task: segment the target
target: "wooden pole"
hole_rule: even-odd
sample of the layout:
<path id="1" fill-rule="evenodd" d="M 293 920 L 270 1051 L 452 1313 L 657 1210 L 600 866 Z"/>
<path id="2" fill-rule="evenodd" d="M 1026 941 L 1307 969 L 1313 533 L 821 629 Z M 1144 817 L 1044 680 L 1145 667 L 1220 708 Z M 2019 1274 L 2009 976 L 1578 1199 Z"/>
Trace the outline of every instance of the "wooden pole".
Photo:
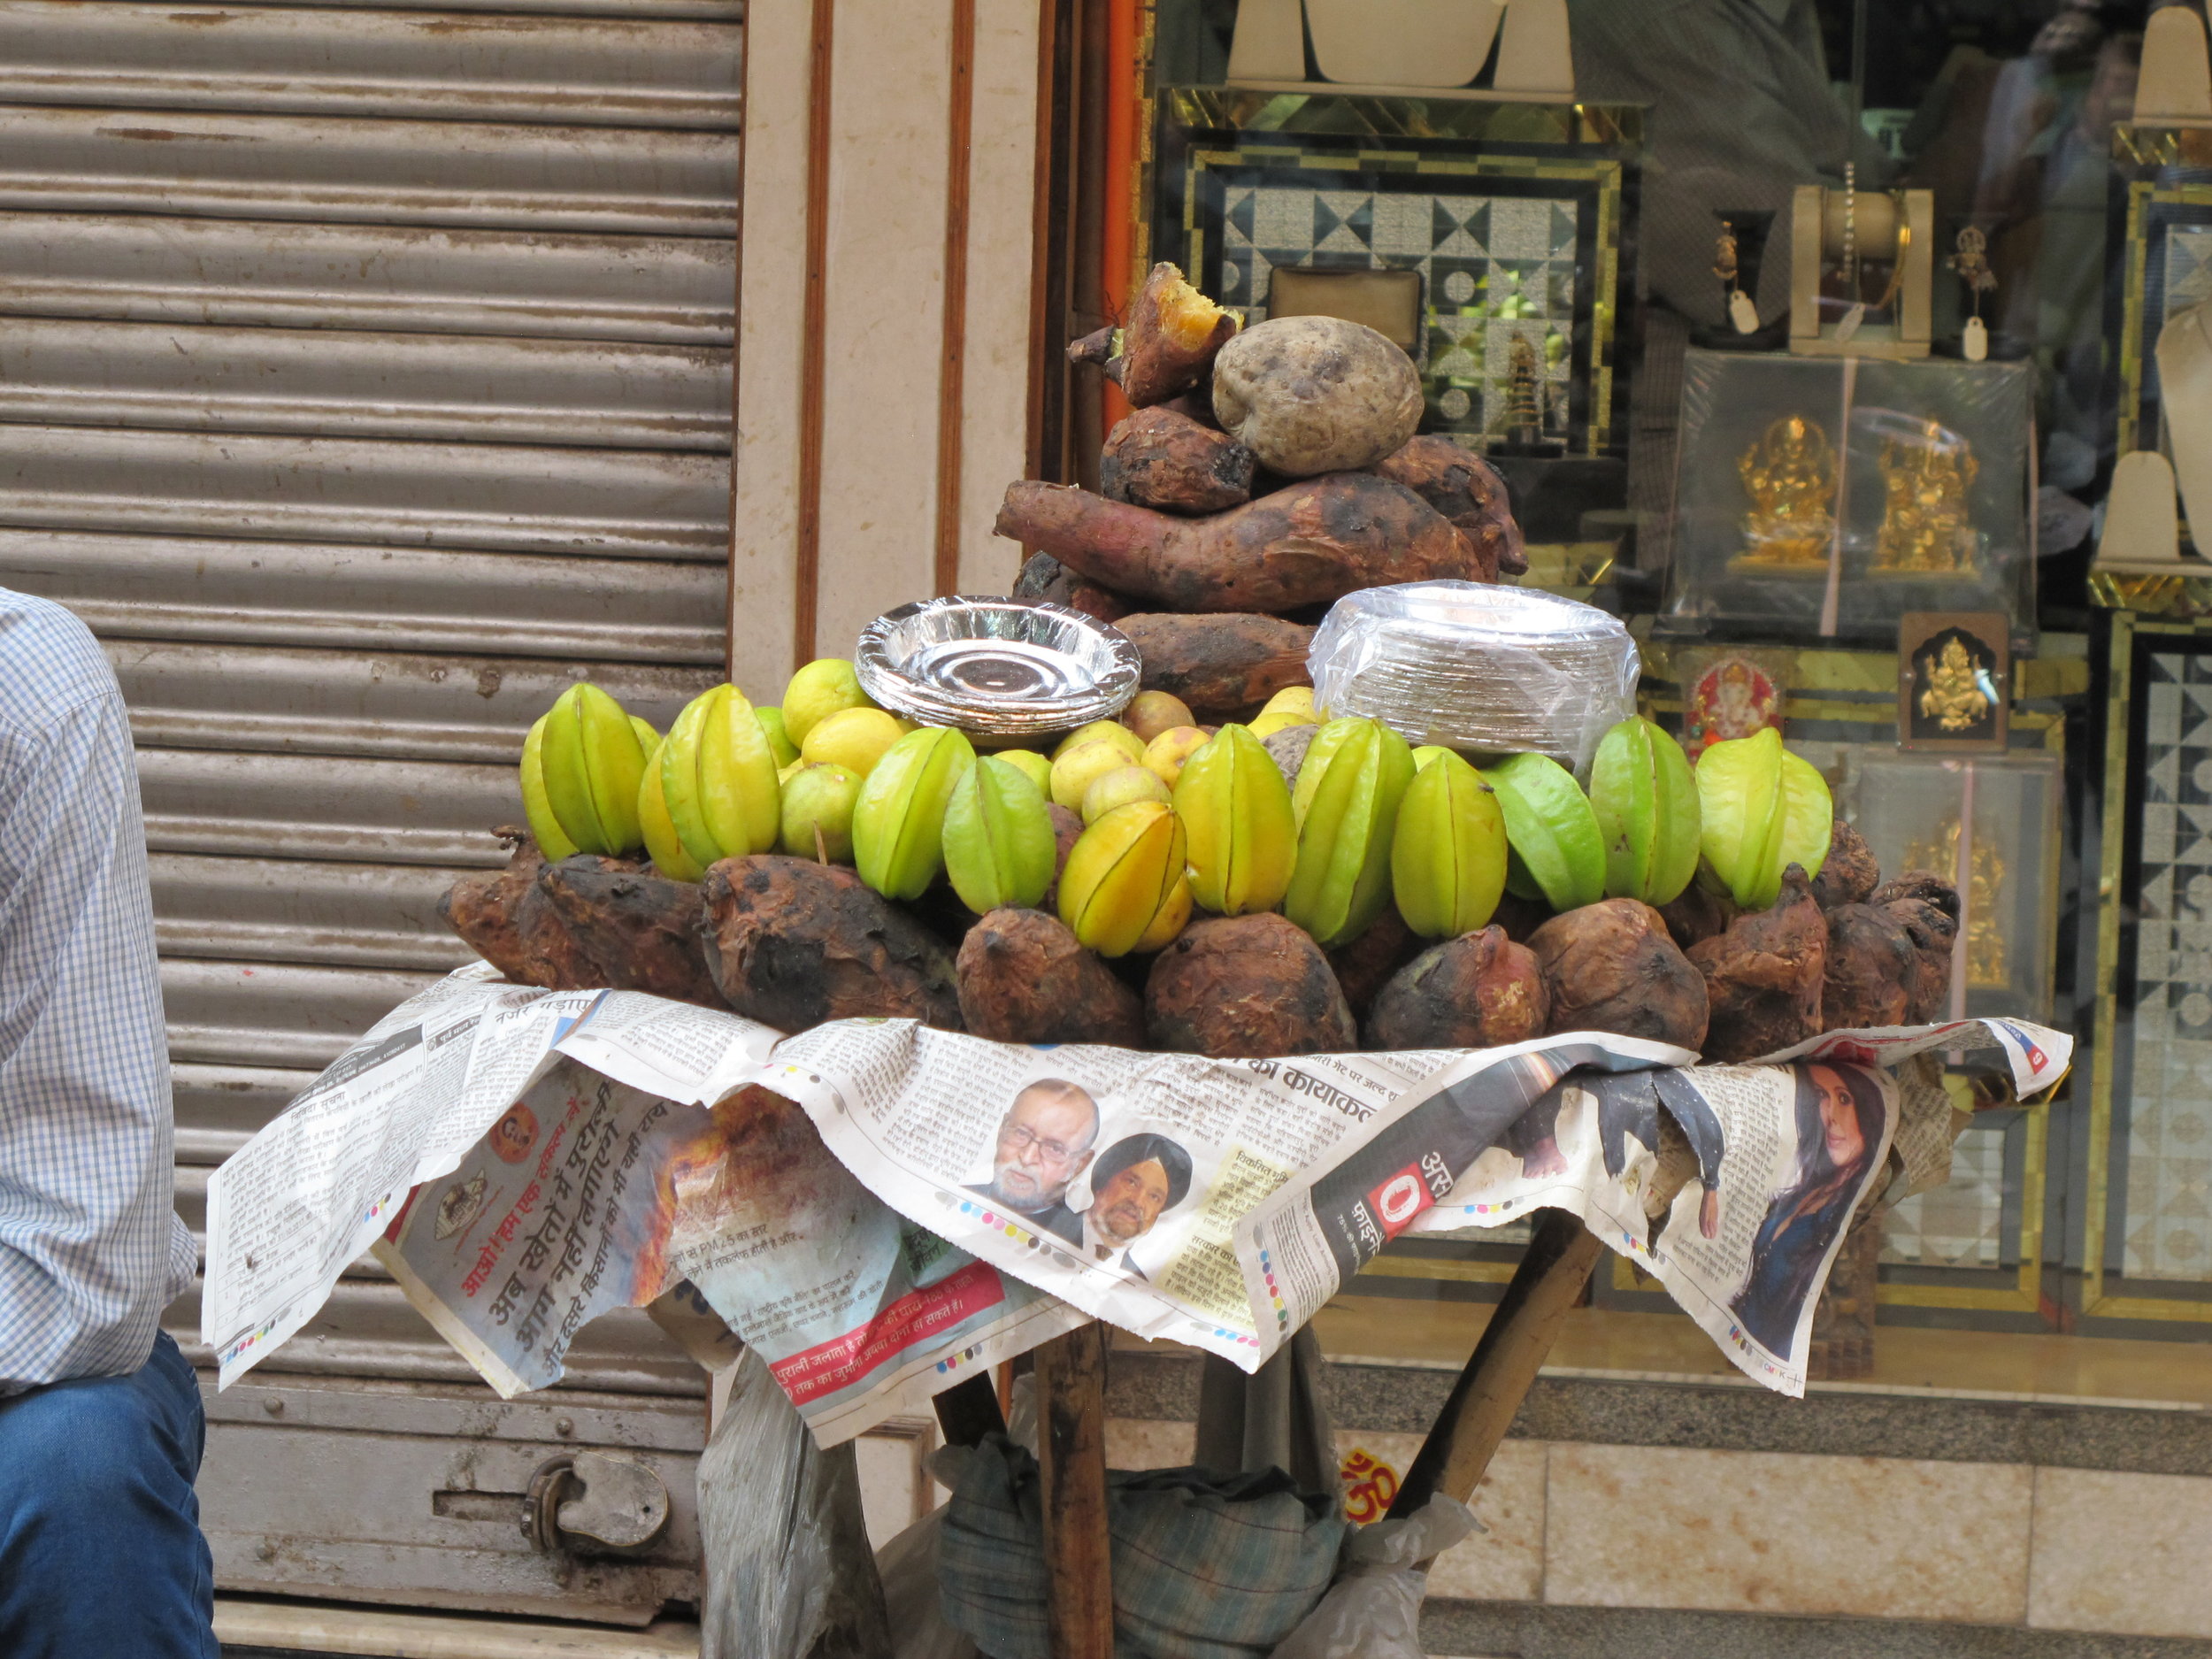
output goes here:
<path id="1" fill-rule="evenodd" d="M 933 1403 L 942 1435 L 948 1445 L 968 1447 L 979 1446 L 989 1432 L 1005 1432 L 1006 1425 L 995 1387 L 989 1373 L 976 1373 L 952 1388 L 937 1395 Z"/>
<path id="2" fill-rule="evenodd" d="M 1438 1492 L 1468 1503 L 1571 1309 L 1576 1304 L 1602 1252 L 1602 1244 L 1571 1211 L 1545 1210 L 1525 1254 L 1402 1485 L 1388 1514 L 1397 1519 L 1415 1514 Z"/>
<path id="3" fill-rule="evenodd" d="M 1044 1517 L 1043 1548 L 1048 1576 L 1048 1627 L 1052 1659 L 1113 1659 L 1114 1621 L 1106 1505 L 1103 1387 L 1106 1343 L 1105 1328 L 1095 1321 L 1041 1345 L 1035 1351 Z"/>

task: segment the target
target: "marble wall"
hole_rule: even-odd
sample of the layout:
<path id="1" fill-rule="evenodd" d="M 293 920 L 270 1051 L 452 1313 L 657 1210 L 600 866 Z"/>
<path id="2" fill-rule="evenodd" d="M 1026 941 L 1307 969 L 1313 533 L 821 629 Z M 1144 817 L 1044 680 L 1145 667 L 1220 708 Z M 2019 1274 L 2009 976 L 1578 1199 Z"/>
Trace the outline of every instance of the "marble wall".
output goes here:
<path id="1" fill-rule="evenodd" d="M 1446 1553 L 1431 1573 L 1431 1597 L 1571 1608 L 1631 1608 L 1765 1615 L 1847 1617 L 2154 1637 L 2212 1637 L 2212 1579 L 2198 1550 L 2212 1529 L 2212 1477 L 1910 1458 L 1511 1440 L 1500 1449 L 1472 1506 L 1487 1530 Z M 1157 1467 L 1187 1461 L 1194 1431 L 1188 1423 L 1118 1417 L 1109 1421 L 1108 1457 L 1112 1467 Z M 1340 1431 L 1340 1452 L 1360 1448 L 1402 1470 L 1419 1446 L 1419 1435 Z"/>

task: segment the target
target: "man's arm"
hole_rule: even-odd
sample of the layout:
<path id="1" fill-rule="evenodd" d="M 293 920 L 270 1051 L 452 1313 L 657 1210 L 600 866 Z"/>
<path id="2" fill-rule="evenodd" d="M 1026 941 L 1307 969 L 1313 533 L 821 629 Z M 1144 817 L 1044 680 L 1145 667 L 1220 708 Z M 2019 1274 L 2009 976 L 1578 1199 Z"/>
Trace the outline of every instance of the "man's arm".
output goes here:
<path id="1" fill-rule="evenodd" d="M 192 1243 L 172 1213 L 172 1103 L 142 819 L 125 707 L 103 656 L 82 626 L 51 606 L 18 600 L 0 615 L 0 672 L 15 680 L 0 707 L 0 1394 L 70 1377 L 129 1373 L 145 1362 L 163 1307 L 193 1271 Z"/>

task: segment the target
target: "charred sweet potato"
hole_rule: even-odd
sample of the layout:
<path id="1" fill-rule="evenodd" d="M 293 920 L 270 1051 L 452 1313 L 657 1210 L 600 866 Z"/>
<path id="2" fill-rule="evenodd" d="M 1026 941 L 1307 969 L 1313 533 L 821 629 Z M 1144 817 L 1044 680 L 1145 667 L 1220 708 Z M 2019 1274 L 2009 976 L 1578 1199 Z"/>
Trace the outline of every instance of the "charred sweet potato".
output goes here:
<path id="1" fill-rule="evenodd" d="M 1825 1030 L 1848 1030 L 1899 1025 L 1910 1023 L 1918 984 L 1918 953 L 1904 925 L 1884 907 L 1855 902 L 1837 905 L 1826 911 L 1829 935 L 1822 999 L 1822 1023 Z"/>
<path id="2" fill-rule="evenodd" d="M 1509 493 L 1502 479 L 1481 457 L 1440 434 L 1418 434 L 1372 468 L 1379 475 L 1409 487 L 1471 538 L 1479 557 L 1488 560 L 1492 574 L 1476 580 L 1494 580 L 1498 576 L 1525 574 L 1528 565 L 1521 531 L 1510 511 Z"/>
<path id="3" fill-rule="evenodd" d="M 1137 648 L 1142 663 L 1141 687 L 1172 694 L 1195 711 L 1230 711 L 1262 703 L 1288 687 L 1309 682 L 1308 655 L 1315 629 L 1263 615 L 1232 613 L 1201 615 L 1141 613 L 1121 617 L 1116 624 Z"/>
<path id="4" fill-rule="evenodd" d="M 1230 1059 L 1355 1049 L 1358 1043 L 1354 1018 L 1325 957 L 1310 935 L 1278 914 L 1260 914 L 1196 922 L 1158 954 L 1151 967 L 1145 995 L 1146 1024 L 1152 1047 Z"/>
<path id="5" fill-rule="evenodd" d="M 1960 910 L 1955 888 L 1939 876 L 1928 872 L 1911 872 L 1878 888 L 1868 902 L 1886 910 L 1903 926 L 1915 947 L 1917 970 L 1909 1020 L 1916 1024 L 1942 1021 L 1950 1018 L 1953 960 Z"/>
<path id="6" fill-rule="evenodd" d="M 1533 951 L 1510 941 L 1494 925 L 1426 949 L 1388 981 L 1378 996 L 1366 1022 L 1366 1047 L 1380 1049 L 1494 1047 L 1544 1035 L 1550 1015 L 1549 996 Z"/>
<path id="7" fill-rule="evenodd" d="M 1488 567 L 1466 535 L 1409 488 L 1371 473 L 1347 472 L 1314 477 L 1209 518 L 1187 519 L 1110 500 L 1077 488 L 1021 480 L 1009 487 L 996 521 L 996 534 L 1051 554 L 1070 567 L 1111 589 L 1176 611 L 1281 611 L 1332 602 L 1362 588 L 1430 580 L 1483 580 Z"/>
<path id="8" fill-rule="evenodd" d="M 1699 1049 L 1706 1040 L 1709 1004 L 1704 979 L 1672 941 L 1658 912 L 1638 900 L 1621 898 L 1603 901 L 1559 915 L 1535 930 L 1528 942 L 1542 972 L 1550 1006 L 1548 1030 L 1554 1033 L 1584 1030 L 1609 1032 Z"/>
<path id="9" fill-rule="evenodd" d="M 956 959 L 960 1007 L 969 1033 L 996 1041 L 1023 1043 L 1094 1042 L 1141 1048 L 1146 1041 L 1142 1000 L 1057 919 L 1040 910 L 1007 908 L 990 911 L 966 933 Z"/>
<path id="10" fill-rule="evenodd" d="M 1116 425 L 1103 445 L 1100 473 L 1102 492 L 1109 499 L 1188 516 L 1222 511 L 1249 500 L 1256 463 L 1252 453 L 1225 434 L 1165 406 L 1139 409 Z"/>
<path id="11" fill-rule="evenodd" d="M 1866 902 L 1881 881 L 1876 857 L 1863 838 L 1849 823 L 1839 819 L 1833 824 L 1827 856 L 1812 884 L 1812 895 L 1824 910 Z"/>
<path id="12" fill-rule="evenodd" d="M 547 865 L 538 881 L 568 932 L 599 971 L 597 983 L 714 1008 L 726 1007 L 710 972 L 703 939 L 703 887 L 640 871 L 605 871 L 586 856 Z"/>
<path id="13" fill-rule="evenodd" d="M 516 923 L 517 908 L 529 891 L 543 862 L 539 848 L 526 830 L 504 826 L 492 833 L 509 846 L 511 856 L 503 870 L 458 877 L 439 901 L 440 918 L 468 945 L 511 981 L 531 984 L 525 966 L 528 957 Z"/>
<path id="14" fill-rule="evenodd" d="M 1039 909 L 1048 914 L 1056 912 L 1057 880 L 1073 848 L 1085 828 L 1079 814 L 1054 802 L 1048 808 L 1056 834 L 1056 860 L 1054 879 L 1041 899 Z"/>
<path id="15" fill-rule="evenodd" d="M 1694 881 L 1678 897 L 1659 910 L 1672 939 L 1686 951 L 1703 941 L 1720 935 L 1740 913 L 1732 900 Z"/>
<path id="16" fill-rule="evenodd" d="M 706 872 L 707 952 L 715 983 L 729 1006 L 740 1013 L 791 1033 L 834 1018 L 867 1016 L 914 1018 L 950 1031 L 963 1029 L 952 956 L 942 943 L 899 908 L 871 890 L 850 868 L 779 856 L 759 855 L 718 862 Z"/>
<path id="17" fill-rule="evenodd" d="M 1356 1019 L 1365 1022 L 1376 997 L 1386 982 L 1424 949 L 1425 941 L 1408 926 L 1394 907 L 1386 908 L 1377 920 L 1348 943 L 1325 954 Z M 1311 733 L 1315 727 L 1288 728 Z"/>
<path id="18" fill-rule="evenodd" d="M 1743 1062 L 1793 1046 L 1821 1033 L 1828 930 L 1801 866 L 1791 864 L 1784 873 L 1780 896 L 1771 908 L 1739 916 L 1722 933 L 1694 946 L 1686 955 L 1705 978 L 1709 1012 L 1704 1055 L 1720 1062 Z"/>
<path id="19" fill-rule="evenodd" d="M 1166 401 L 1207 382 L 1218 351 L 1238 332 L 1239 319 L 1198 292 L 1173 263 L 1156 264 L 1132 304 L 1123 332 L 1119 381 L 1131 406 L 1141 409 Z"/>
<path id="20" fill-rule="evenodd" d="M 595 988 L 608 983 L 602 970 L 562 917 L 547 887 L 546 875 L 559 865 L 541 864 L 513 914 L 526 983 L 557 990 Z M 641 873 L 641 866 L 635 861 L 579 853 L 560 864 L 609 875 Z"/>
<path id="21" fill-rule="evenodd" d="M 1010 595 L 1014 598 L 1040 600 L 1064 605 L 1103 622 L 1115 623 L 1134 608 L 1133 603 L 1071 571 L 1045 552 L 1032 555 L 1025 563 Z"/>

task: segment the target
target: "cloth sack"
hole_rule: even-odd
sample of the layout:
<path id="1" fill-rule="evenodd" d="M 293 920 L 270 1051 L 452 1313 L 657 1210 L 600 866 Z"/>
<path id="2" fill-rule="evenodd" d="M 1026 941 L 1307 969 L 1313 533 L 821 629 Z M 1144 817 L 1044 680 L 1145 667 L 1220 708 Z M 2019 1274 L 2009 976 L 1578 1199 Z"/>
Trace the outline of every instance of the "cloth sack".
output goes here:
<path id="1" fill-rule="evenodd" d="M 1263 1659 L 1314 1609 L 1334 1574 L 1345 1528 L 1335 1496 L 1302 1494 L 1282 1471 L 1224 1477 L 1197 1467 L 1139 1472 L 1109 1471 L 1107 1498 L 1116 1620 L 1116 1659 Z M 944 1617 L 992 1659 L 1053 1659 L 1047 1634 L 1041 1479 L 1035 1458 L 1001 1436 L 973 1448 L 944 1448 L 931 1460 L 939 1479 L 953 1488 L 939 1538 L 940 1580 Z"/>

